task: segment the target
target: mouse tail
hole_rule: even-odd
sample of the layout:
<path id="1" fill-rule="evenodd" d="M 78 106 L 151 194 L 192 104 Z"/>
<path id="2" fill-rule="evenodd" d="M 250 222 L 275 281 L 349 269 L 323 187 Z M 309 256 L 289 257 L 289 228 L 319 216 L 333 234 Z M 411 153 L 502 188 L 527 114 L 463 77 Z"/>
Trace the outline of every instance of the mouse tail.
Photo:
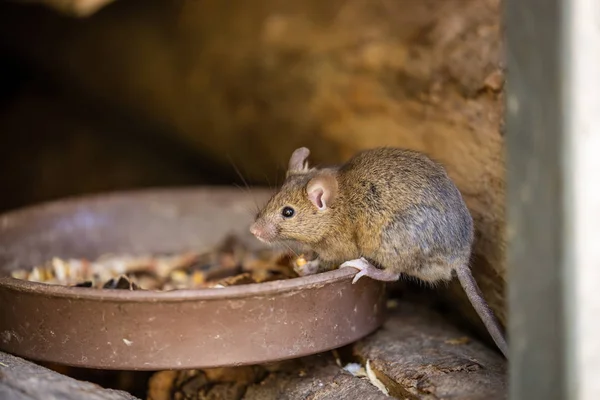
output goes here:
<path id="1" fill-rule="evenodd" d="M 500 325 L 497 320 L 494 314 L 485 301 L 481 291 L 467 265 L 464 265 L 456 269 L 456 270 L 459 281 L 463 289 L 467 295 L 472 305 L 475 309 L 497 346 L 506 358 L 508 360 L 508 346 L 503 333 L 500 329 Z"/>

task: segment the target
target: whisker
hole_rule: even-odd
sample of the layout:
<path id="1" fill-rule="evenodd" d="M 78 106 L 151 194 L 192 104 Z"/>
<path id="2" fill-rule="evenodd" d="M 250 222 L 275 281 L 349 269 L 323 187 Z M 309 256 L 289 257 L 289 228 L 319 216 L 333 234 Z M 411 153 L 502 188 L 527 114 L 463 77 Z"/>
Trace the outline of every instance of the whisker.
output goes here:
<path id="1" fill-rule="evenodd" d="M 248 193 L 252 199 L 254 203 L 256 209 L 256 213 L 260 212 L 260 208 L 257 201 L 255 196 L 246 180 L 243 176 L 241 172 L 235 164 L 231 156 L 228 153 L 227 157 L 237 174 L 239 176 L 246 188 Z"/>
<path id="2" fill-rule="evenodd" d="M 299 258 L 300 256 L 292 247 L 285 243 L 284 244 L 289 250 L 296 258 Z"/>
<path id="3" fill-rule="evenodd" d="M 264 174 L 263 174 L 268 185 L 269 190 L 273 191 L 273 188 L 270 182 L 266 173 Z"/>
<path id="4" fill-rule="evenodd" d="M 277 188 L 281 183 L 280 182 L 279 174 L 281 167 L 278 166 L 276 169 L 275 184 Z M 283 174 L 284 181 L 285 179 L 285 175 L 286 171 L 284 169 Z"/>
<path id="5" fill-rule="evenodd" d="M 296 258 L 299 258 L 300 256 L 289 244 L 282 240 L 275 242 L 276 244 L 285 246 Z"/>
<path id="6" fill-rule="evenodd" d="M 249 190 L 250 189 L 248 184 L 247 182 L 234 162 L 230 155 L 228 153 L 227 157 L 229 161 L 234 169 L 236 173 L 241 180 L 247 190 Z"/>
<path id="7" fill-rule="evenodd" d="M 251 215 L 253 218 L 258 214 L 259 210 L 257 206 L 256 201 L 254 201 L 254 208 L 251 206 L 246 205 L 248 204 L 244 204 L 244 207 L 249 215 Z M 242 193 L 246 194 L 246 190 L 242 187 L 236 183 L 232 184 L 238 189 L 242 191 Z"/>

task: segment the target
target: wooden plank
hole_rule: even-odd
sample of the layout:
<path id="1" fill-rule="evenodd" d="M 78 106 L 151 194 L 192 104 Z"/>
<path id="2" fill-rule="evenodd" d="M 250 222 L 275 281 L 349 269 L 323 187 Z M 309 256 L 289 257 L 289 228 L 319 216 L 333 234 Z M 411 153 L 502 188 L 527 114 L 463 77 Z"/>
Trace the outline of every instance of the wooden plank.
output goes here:
<path id="1" fill-rule="evenodd" d="M 404 303 L 400 304 L 383 328 L 368 338 L 356 344 L 354 351 L 364 362 L 368 360 L 377 377 L 385 384 L 391 394 L 399 398 L 418 399 L 439 399 L 444 398 L 493 400 L 507 398 L 507 362 L 497 351 L 466 335 L 440 316 L 425 307 Z"/>
<path id="2" fill-rule="evenodd" d="M 280 371 L 270 374 L 262 383 L 253 385 L 247 390 L 244 400 L 267 400 L 286 399 L 295 400 L 308 399 L 331 400 L 354 399 L 377 400 L 390 399 L 386 395 L 364 378 L 356 377 L 336 365 L 333 357 L 324 356 L 322 357 L 314 357 L 306 360 L 296 369 L 292 373 L 285 371 Z"/>
<path id="3" fill-rule="evenodd" d="M 136 400 L 137 398 L 125 392 L 103 388 L 92 383 L 76 380 L 35 364 L 24 359 L 0 352 L 0 399 L 5 400 L 102 400 Z"/>

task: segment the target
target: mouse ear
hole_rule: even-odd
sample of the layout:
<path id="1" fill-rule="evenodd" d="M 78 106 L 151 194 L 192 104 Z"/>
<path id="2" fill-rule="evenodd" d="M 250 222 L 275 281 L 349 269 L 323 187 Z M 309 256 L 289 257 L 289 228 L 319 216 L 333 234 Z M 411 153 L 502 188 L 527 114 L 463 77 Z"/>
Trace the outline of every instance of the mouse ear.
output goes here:
<path id="1" fill-rule="evenodd" d="M 315 207 L 322 211 L 331 206 L 337 196 L 338 190 L 338 183 L 334 174 L 330 173 L 320 173 L 309 181 L 307 185 L 307 191 L 308 197 Z"/>
<path id="2" fill-rule="evenodd" d="M 308 164 L 306 161 L 310 153 L 309 149 L 305 147 L 302 147 L 295 150 L 292 154 L 290 158 L 288 168 L 288 172 L 299 172 L 308 170 Z"/>

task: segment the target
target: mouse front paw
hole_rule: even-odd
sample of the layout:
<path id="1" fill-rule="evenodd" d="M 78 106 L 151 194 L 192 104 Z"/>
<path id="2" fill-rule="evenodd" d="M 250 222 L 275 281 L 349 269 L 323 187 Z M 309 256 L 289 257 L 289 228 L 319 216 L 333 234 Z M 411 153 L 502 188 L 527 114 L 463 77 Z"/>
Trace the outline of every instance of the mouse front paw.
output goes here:
<path id="1" fill-rule="evenodd" d="M 320 261 L 317 257 L 317 259 L 302 263 L 299 259 L 294 263 L 293 267 L 295 272 L 300 276 L 314 275 L 319 272 L 320 266 Z"/>

